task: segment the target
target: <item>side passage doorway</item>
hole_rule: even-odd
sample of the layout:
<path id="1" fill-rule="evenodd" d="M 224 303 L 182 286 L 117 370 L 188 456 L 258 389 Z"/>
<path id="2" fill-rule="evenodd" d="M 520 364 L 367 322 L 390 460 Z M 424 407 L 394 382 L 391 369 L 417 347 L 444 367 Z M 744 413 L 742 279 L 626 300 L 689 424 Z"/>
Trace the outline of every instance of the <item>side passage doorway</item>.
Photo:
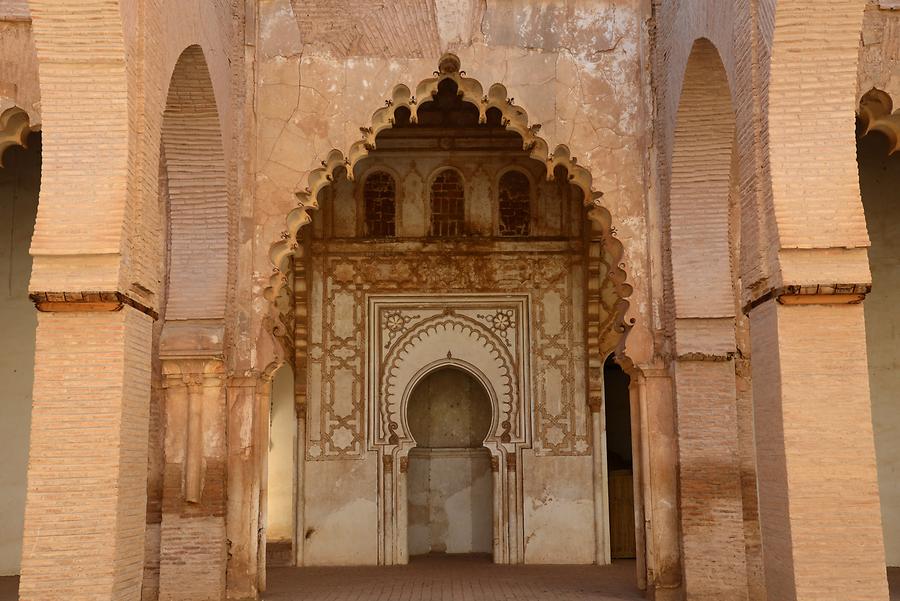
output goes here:
<path id="1" fill-rule="evenodd" d="M 492 415 L 491 402 L 487 391 L 477 379 L 464 370 L 454 367 L 442 367 L 423 377 L 412 391 L 407 408 L 408 426 L 417 446 L 409 452 L 408 499 L 408 547 L 410 556 L 434 553 L 461 554 L 490 554 L 493 548 L 493 481 L 490 452 L 482 445 L 491 427 Z"/>

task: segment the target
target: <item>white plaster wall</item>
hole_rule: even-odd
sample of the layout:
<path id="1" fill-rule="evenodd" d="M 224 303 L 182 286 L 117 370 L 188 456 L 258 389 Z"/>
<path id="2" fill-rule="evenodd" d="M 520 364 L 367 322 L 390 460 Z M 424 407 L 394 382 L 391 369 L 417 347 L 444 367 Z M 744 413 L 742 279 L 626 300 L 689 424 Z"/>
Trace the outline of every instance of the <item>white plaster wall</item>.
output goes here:
<path id="1" fill-rule="evenodd" d="M 431 449 L 417 448 L 410 451 L 408 478 L 408 542 L 410 556 L 421 555 L 431 552 L 452 553 L 491 553 L 493 536 L 493 488 L 490 453 L 484 448 L 437 448 Z"/>
<path id="2" fill-rule="evenodd" d="M 36 322 L 35 310 L 26 293 L 31 269 L 31 259 L 28 252 L 36 214 L 40 170 L 38 145 L 26 153 L 17 147 L 5 153 L 5 168 L 0 169 L 0 341 L 0 460 L 0 576 L 19 573 L 23 527 L 34 360 L 34 346 Z"/>
<path id="3" fill-rule="evenodd" d="M 369 453 L 362 459 L 315 461 L 307 461 L 305 466 L 306 486 L 304 565 L 377 565 L 378 516 L 377 497 L 377 454 Z"/>
<path id="4" fill-rule="evenodd" d="M 525 560 L 527 564 L 589 564 L 594 562 L 595 556 L 593 497 L 592 484 L 592 458 L 588 456 L 535 456 L 532 451 L 527 450 L 522 452 L 524 480 L 523 486 L 524 510 Z"/>
<path id="5" fill-rule="evenodd" d="M 900 566 L 900 153 L 888 158 L 884 140 L 877 134 L 862 138 L 859 147 L 860 183 L 871 246 L 869 255 L 874 288 L 864 303 L 873 419 L 886 557 L 888 566 Z"/>
<path id="6" fill-rule="evenodd" d="M 289 366 L 284 366 L 276 374 L 273 380 L 268 474 L 267 541 L 283 541 L 292 539 L 294 519 L 293 499 L 294 487 L 294 467 L 296 428 L 296 422 L 294 406 L 294 387 L 293 374 Z"/>

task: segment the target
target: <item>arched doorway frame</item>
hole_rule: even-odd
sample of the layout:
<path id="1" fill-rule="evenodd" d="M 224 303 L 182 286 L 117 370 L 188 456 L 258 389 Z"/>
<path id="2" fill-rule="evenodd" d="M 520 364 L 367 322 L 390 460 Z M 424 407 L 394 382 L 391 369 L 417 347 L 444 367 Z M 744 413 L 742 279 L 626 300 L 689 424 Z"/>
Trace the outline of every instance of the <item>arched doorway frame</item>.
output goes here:
<path id="1" fill-rule="evenodd" d="M 498 467 L 505 464 L 505 450 L 502 444 L 492 435 L 496 430 L 501 414 L 497 395 L 487 376 L 473 364 L 458 358 L 446 358 L 431 362 L 419 369 L 408 382 L 401 398 L 401 416 L 404 428 L 409 434 L 412 442 L 404 441 L 397 447 L 395 461 L 400 468 L 397 475 L 394 504 L 398 514 L 397 522 L 400 526 L 396 535 L 397 563 L 402 564 L 408 563 L 409 557 L 408 542 L 409 518 L 406 509 L 409 503 L 408 494 L 408 472 L 409 452 L 418 446 L 408 425 L 408 410 L 410 398 L 418 385 L 428 376 L 447 368 L 457 368 L 473 378 L 487 392 L 491 410 L 491 425 L 481 445 L 490 453 L 493 478 L 492 489 L 492 538 L 493 542 L 492 555 L 494 563 L 505 563 L 504 558 L 508 553 L 504 543 L 506 539 L 504 501 L 508 501 L 501 488 L 505 483 L 499 475 Z"/>
<path id="2" fill-rule="evenodd" d="M 420 297 L 416 304 L 441 309 L 440 313 L 413 325 L 390 342 L 382 359 L 375 347 L 382 346 L 374 325 L 400 300 L 401 305 L 410 299 L 402 297 L 370 297 L 370 327 L 372 339 L 369 376 L 369 448 L 379 455 L 379 564 L 407 564 L 407 485 L 408 453 L 417 445 L 405 420 L 410 393 L 424 376 L 443 366 L 456 365 L 477 379 L 488 393 L 492 407 L 491 429 L 483 444 L 492 454 L 494 510 L 494 562 L 499 563 L 522 563 L 524 558 L 521 450 L 532 446 L 530 372 L 526 356 L 528 299 L 482 295 L 468 301 L 483 308 L 498 302 L 497 307 L 515 307 L 516 336 L 522 343 L 511 351 L 487 325 L 463 314 L 467 302 L 455 297 Z"/>

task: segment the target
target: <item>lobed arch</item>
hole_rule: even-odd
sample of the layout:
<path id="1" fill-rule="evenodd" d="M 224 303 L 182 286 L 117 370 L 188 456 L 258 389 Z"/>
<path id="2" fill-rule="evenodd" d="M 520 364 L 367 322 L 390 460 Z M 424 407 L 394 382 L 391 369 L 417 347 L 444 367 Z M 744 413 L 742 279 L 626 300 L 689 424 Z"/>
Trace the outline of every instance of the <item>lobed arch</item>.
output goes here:
<path id="1" fill-rule="evenodd" d="M 31 127 L 30 119 L 28 113 L 20 107 L 14 105 L 7 108 L 0 113 L 0 168 L 3 168 L 3 156 L 6 150 L 14 146 L 27 147 L 27 139 L 31 132 L 39 130 Z M 7 103 L 0 101 L 0 107 Z"/>
<path id="2" fill-rule="evenodd" d="M 900 108 L 895 112 L 892 98 L 888 93 L 876 88 L 872 89 L 862 96 L 859 103 L 858 116 L 861 128 L 860 136 L 865 136 L 872 132 L 878 132 L 884 135 L 889 141 L 889 154 L 893 154 L 900 149 Z"/>
<path id="3" fill-rule="evenodd" d="M 509 97 L 505 86 L 496 82 L 485 93 L 482 84 L 461 71 L 459 57 L 445 53 L 432 77 L 418 83 L 415 96 L 405 84 L 397 85 L 383 107 L 373 114 L 370 125 L 360 128 L 363 137 L 351 146 L 346 155 L 339 150 L 332 149 L 318 167 L 309 174 L 306 189 L 296 192 L 297 206 L 287 214 L 281 237 L 270 246 L 269 255 L 273 270 L 263 294 L 270 304 L 270 310 L 277 313 L 291 274 L 291 258 L 301 250 L 297 233 L 312 220 L 311 212 L 318 209 L 318 193 L 333 182 L 338 170 L 345 169 L 348 178 L 354 179 L 354 166 L 376 148 L 377 133 L 393 127 L 397 110 L 408 113 L 410 123 L 417 123 L 417 112 L 423 101 L 436 95 L 441 82 L 451 80 L 457 87 L 457 94 L 466 102 L 478 108 L 480 124 L 498 116 L 501 124 L 522 137 L 523 147 L 529 157 L 546 165 L 548 180 L 554 179 L 558 167 L 564 170 L 570 183 L 581 190 L 588 220 L 593 224 L 594 238 L 602 245 L 603 282 L 597 286 L 612 288 L 616 300 L 609 303 L 610 321 L 618 338 L 626 333 L 625 318 L 633 288 L 628 282 L 623 263 L 624 247 L 615 234 L 610 211 L 601 204 L 602 192 L 593 190 L 591 173 L 578 163 L 567 146 L 560 144 L 551 152 L 546 141 L 538 136 L 540 124 L 529 124 L 527 113 Z M 268 323 L 276 323 L 278 318 L 270 318 Z"/>

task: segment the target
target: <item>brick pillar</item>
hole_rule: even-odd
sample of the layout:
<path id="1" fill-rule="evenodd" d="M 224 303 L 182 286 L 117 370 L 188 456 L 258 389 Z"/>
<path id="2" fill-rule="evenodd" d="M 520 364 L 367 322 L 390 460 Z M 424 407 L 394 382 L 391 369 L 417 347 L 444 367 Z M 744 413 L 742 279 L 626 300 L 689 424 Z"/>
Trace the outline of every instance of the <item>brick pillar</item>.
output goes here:
<path id="1" fill-rule="evenodd" d="M 744 533 L 734 361 L 728 356 L 705 355 L 685 359 L 680 357 L 675 363 L 675 378 L 677 401 L 679 462 L 680 466 L 680 508 L 685 586 L 687 597 L 693 601 L 748 600 L 748 588 Z"/>
<path id="2" fill-rule="evenodd" d="M 888 600 L 870 407 L 863 308 L 860 304 L 785 305 L 770 299 L 750 310 L 753 355 L 752 374 L 758 465 L 759 501 L 767 591 L 770 601 L 884 601 Z"/>
<path id="3" fill-rule="evenodd" d="M 140 599 L 144 549 L 152 318 L 127 305 L 116 311 L 39 313 L 36 337 L 35 376 L 20 598 L 28 601 L 112 599 L 130 601 Z"/>
<path id="4" fill-rule="evenodd" d="M 183 358 L 163 360 L 166 394 L 166 411 L 165 458 L 160 546 L 159 601 L 210 601 L 224 598 L 227 552 L 225 525 L 225 476 L 226 464 L 224 364 L 219 358 Z"/>

